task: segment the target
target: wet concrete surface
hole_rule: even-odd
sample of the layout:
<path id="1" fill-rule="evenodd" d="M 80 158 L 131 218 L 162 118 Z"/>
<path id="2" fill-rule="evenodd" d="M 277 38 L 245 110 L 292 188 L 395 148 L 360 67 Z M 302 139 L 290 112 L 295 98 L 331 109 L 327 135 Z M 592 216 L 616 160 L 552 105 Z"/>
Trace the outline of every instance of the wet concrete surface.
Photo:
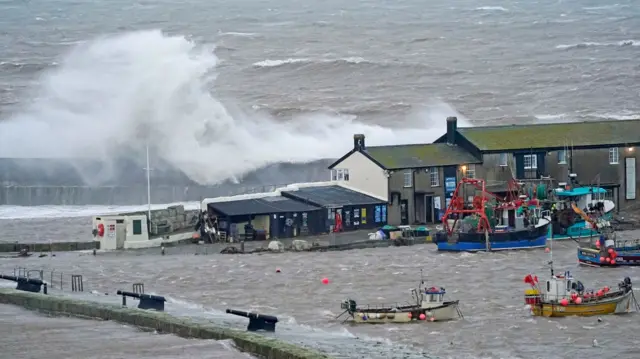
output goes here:
<path id="1" fill-rule="evenodd" d="M 28 359 L 107 359 L 115 358 L 162 359 L 208 358 L 214 359 L 245 359 L 253 357 L 236 350 L 230 341 L 222 341 L 185 339 L 170 335 L 160 335 L 153 332 L 140 330 L 113 322 L 88 320 L 64 317 L 51 317 L 9 305 L 0 305 L 0 346 L 3 358 Z"/>

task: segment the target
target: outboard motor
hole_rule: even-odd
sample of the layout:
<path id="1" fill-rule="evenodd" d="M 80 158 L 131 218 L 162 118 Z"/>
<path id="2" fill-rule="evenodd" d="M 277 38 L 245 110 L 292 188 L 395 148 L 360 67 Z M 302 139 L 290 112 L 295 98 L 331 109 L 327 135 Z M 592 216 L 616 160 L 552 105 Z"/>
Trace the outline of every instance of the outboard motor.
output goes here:
<path id="1" fill-rule="evenodd" d="M 348 299 L 341 304 L 341 309 L 345 310 L 349 312 L 355 312 L 357 308 L 356 300 Z"/>

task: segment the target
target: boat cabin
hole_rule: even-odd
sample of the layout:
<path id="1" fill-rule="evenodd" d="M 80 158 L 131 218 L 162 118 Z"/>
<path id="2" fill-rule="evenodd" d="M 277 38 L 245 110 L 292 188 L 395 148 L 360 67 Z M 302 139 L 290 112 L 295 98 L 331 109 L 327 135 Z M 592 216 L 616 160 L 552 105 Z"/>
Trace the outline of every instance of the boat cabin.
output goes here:
<path id="1" fill-rule="evenodd" d="M 546 282 L 545 301 L 552 302 L 557 302 L 564 298 L 570 297 L 572 291 L 573 292 L 580 293 L 584 291 L 584 286 L 581 281 L 576 280 L 572 277 L 571 273 L 567 271 L 564 275 L 554 275 L 548 280 Z"/>
<path id="2" fill-rule="evenodd" d="M 431 308 L 441 306 L 444 302 L 445 288 L 432 287 L 424 290 L 422 297 L 421 306 L 423 308 Z"/>
<path id="3" fill-rule="evenodd" d="M 495 232 L 506 232 L 512 230 L 517 231 L 525 229 L 532 225 L 537 225 L 537 219 L 541 218 L 541 208 L 535 203 L 533 203 L 525 198 L 521 198 L 520 201 L 505 204 L 496 208 L 496 218 Z"/>
<path id="4" fill-rule="evenodd" d="M 560 188 L 555 189 L 555 193 L 558 198 L 563 201 L 572 201 L 576 203 L 577 207 L 588 213 L 593 211 L 594 207 L 597 207 L 598 203 L 601 203 L 602 211 L 606 213 L 612 210 L 616 206 L 613 202 L 604 198 L 607 193 L 605 189 L 599 187 L 586 186 L 582 187 L 578 187 L 570 189 Z M 557 208 L 560 210 L 571 207 L 567 204 L 564 208 Z"/>

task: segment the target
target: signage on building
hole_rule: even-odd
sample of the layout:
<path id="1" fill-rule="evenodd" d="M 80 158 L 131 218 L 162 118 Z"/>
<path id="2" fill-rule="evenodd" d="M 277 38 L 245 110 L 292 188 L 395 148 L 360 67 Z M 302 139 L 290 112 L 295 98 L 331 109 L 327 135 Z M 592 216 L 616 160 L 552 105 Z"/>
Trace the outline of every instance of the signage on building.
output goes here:
<path id="1" fill-rule="evenodd" d="M 445 192 L 450 193 L 454 192 L 456 188 L 456 178 L 454 177 L 446 177 L 445 180 Z"/>

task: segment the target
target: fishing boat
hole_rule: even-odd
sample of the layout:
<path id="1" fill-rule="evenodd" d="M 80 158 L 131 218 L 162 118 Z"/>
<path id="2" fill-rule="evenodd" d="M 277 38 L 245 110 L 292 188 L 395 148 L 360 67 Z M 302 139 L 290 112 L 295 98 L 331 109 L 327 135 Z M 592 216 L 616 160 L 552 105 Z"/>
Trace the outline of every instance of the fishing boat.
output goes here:
<path id="1" fill-rule="evenodd" d="M 581 242 L 577 250 L 577 256 L 579 264 L 596 267 L 636 266 L 640 266 L 640 239 L 627 239 L 619 238 L 614 230 L 610 227 L 599 228 L 600 231 L 599 236 L 592 239 L 588 242 Z"/>
<path id="2" fill-rule="evenodd" d="M 345 314 L 349 314 L 347 320 L 357 323 L 381 324 L 386 323 L 408 323 L 414 321 L 427 321 L 431 322 L 452 320 L 462 316 L 459 306 L 459 300 L 449 301 L 445 301 L 444 298 L 446 291 L 444 287 L 423 287 L 424 279 L 417 289 L 412 289 L 412 298 L 416 304 L 402 305 L 370 305 L 358 306 L 355 300 L 349 299 L 345 300 L 340 307 L 345 311 L 336 318 L 338 318 Z"/>
<path id="3" fill-rule="evenodd" d="M 533 315 L 537 316 L 552 317 L 581 316 L 588 316 L 629 313 L 631 304 L 635 300 L 630 278 L 626 277 L 618 284 L 616 290 L 606 286 L 599 289 L 586 289 L 582 282 L 573 278 L 568 270 L 562 275 L 554 275 L 552 269 L 550 278 L 541 286 L 536 276 L 529 274 L 524 278 L 524 282 L 530 285 L 530 289 L 525 290 L 525 303 L 530 306 Z"/>
<path id="4" fill-rule="evenodd" d="M 570 271 L 565 271 L 563 275 L 555 275 L 553 265 L 552 242 L 549 247 L 549 256 L 550 278 L 541 285 L 536 275 L 528 274 L 524 277 L 524 282 L 530 285 L 530 289 L 525 290 L 525 303 L 529 306 L 534 316 L 555 317 L 578 316 L 590 316 L 612 314 L 621 314 L 630 312 L 632 301 L 637 311 L 639 307 L 634 295 L 630 278 L 626 277 L 617 285 L 617 289 L 606 286 L 599 289 L 587 289 L 582 282 L 573 278 Z"/>
<path id="5" fill-rule="evenodd" d="M 611 221 L 616 204 L 612 201 L 604 198 L 607 191 L 603 188 L 591 186 L 582 186 L 572 187 L 566 186 L 554 189 L 555 199 L 551 204 L 551 212 L 552 228 L 553 232 L 552 239 L 557 240 L 572 239 L 576 240 L 594 237 L 599 237 L 598 231 L 592 226 L 590 221 L 583 219 L 585 218 L 574 209 L 578 208 L 589 217 L 593 219 L 600 219 L 604 221 Z"/>
<path id="6" fill-rule="evenodd" d="M 526 196 L 515 201 L 507 202 L 486 191 L 486 182 L 482 179 L 463 178 L 458 184 L 442 219 L 444 228 L 435 234 L 435 242 L 439 251 L 484 251 L 538 248 L 546 246 L 550 225 L 550 215 L 542 212 L 537 201 L 529 200 Z M 473 198 L 472 203 L 465 203 L 464 198 Z"/>

